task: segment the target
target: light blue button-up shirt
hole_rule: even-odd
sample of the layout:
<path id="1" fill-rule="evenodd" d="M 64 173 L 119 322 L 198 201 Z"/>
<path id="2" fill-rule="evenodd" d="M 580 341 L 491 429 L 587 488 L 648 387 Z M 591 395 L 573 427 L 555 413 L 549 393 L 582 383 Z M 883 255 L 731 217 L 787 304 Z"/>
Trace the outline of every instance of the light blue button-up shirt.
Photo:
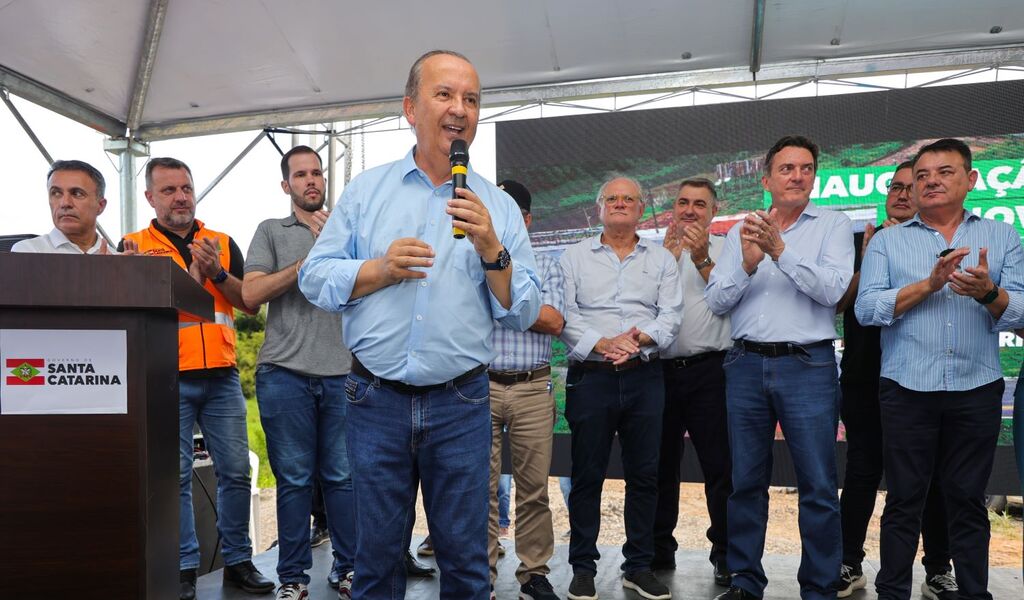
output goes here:
<path id="1" fill-rule="evenodd" d="M 344 312 L 343 340 L 362 364 L 377 376 L 414 385 L 430 385 L 447 381 L 495 358 L 491 339 L 495 320 L 521 332 L 536 322 L 541 304 L 533 254 L 520 209 L 507 194 L 469 169 L 467 183 L 489 210 L 496 235 L 512 257 L 511 306 L 506 311 L 489 290 L 480 259 L 468 237 L 458 241 L 452 237 L 451 216 L 445 212 L 452 193 L 451 180 L 436 187 L 414 161 L 414 148 L 404 159 L 366 171 L 348 184 L 299 273 L 299 287 L 311 303 L 325 310 Z M 366 260 L 384 256 L 393 241 L 409 236 L 428 243 L 435 252 L 433 267 L 424 268 L 427 278 L 405 280 L 357 299 L 351 298 L 358 271 Z"/>
<path id="2" fill-rule="evenodd" d="M 661 246 L 641 237 L 632 252 L 622 261 L 610 247 L 602 243 L 600 234 L 568 247 L 559 260 L 564 275 L 565 305 L 565 325 L 561 338 L 568 346 L 570 360 L 606 360 L 602 355 L 592 350 L 601 337 L 612 338 L 635 327 L 652 338 L 656 346 L 642 346 L 641 352 L 645 360 L 655 352 L 668 350 L 677 335 L 682 318 L 683 299 L 677 264 L 672 254 Z"/>
<path id="3" fill-rule="evenodd" d="M 708 305 L 715 314 L 730 314 L 732 338 L 758 342 L 787 342 L 805 344 L 838 337 L 835 328 L 835 307 L 847 289 L 853 274 L 854 252 L 852 244 L 852 223 L 845 214 L 820 208 L 810 202 L 796 221 L 781 233 L 786 246 L 776 262 L 766 255 L 752 277 L 743 270 L 740 231 L 743 224 L 737 224 L 727 233 L 726 244 L 717 266 L 711 273 L 705 294 Z"/>
<path id="4" fill-rule="evenodd" d="M 954 233 L 952 244 L 948 244 L 942 234 L 915 217 L 908 221 L 877 232 L 870 242 L 863 260 L 855 313 L 859 322 L 866 326 L 881 326 L 882 364 L 881 376 L 893 380 L 905 388 L 917 391 L 965 391 L 990 383 L 1003 376 L 999 358 L 998 332 L 1024 327 L 1024 255 L 1019 236 L 1012 226 L 999 221 L 984 219 L 965 211 L 963 220 Z M 980 247 L 988 247 L 987 256 L 991 280 L 1009 293 L 1009 304 L 997 322 L 986 308 L 972 298 L 956 294 L 947 285 L 897 317 L 893 317 L 899 289 L 929 277 L 941 250 L 967 246 L 972 250 L 961 262 L 962 268 L 978 265 Z"/>

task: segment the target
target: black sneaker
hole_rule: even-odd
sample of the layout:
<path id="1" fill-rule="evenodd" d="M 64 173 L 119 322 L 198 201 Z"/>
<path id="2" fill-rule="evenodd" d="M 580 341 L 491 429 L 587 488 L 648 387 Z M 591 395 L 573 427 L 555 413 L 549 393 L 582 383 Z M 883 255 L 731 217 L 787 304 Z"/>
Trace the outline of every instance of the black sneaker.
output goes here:
<path id="1" fill-rule="evenodd" d="M 854 591 L 865 588 L 867 581 L 862 569 L 861 565 L 854 566 L 843 564 L 841 568 L 840 578 L 838 583 L 837 592 L 837 598 L 846 598 L 853 594 Z"/>
<path id="2" fill-rule="evenodd" d="M 310 542 L 311 547 L 317 547 L 330 540 L 329 532 L 326 527 L 318 527 L 316 526 L 311 529 Z"/>
<path id="3" fill-rule="evenodd" d="M 930 600 L 957 600 L 958 596 L 958 587 L 955 578 L 951 572 L 945 572 L 943 573 L 927 576 L 921 587 L 922 595 Z"/>
<path id="4" fill-rule="evenodd" d="M 196 596 L 197 569 L 186 569 L 179 572 L 179 582 L 180 580 L 179 597 L 180 600 L 195 600 Z"/>
<path id="5" fill-rule="evenodd" d="M 543 575 L 532 575 L 527 583 L 523 584 L 520 589 L 519 600 L 559 600 L 559 596 L 556 595 L 550 582 Z"/>
<path id="6" fill-rule="evenodd" d="M 574 575 L 569 586 L 567 596 L 569 600 L 598 600 L 598 595 L 595 588 L 594 579 L 594 574 L 580 572 Z"/>
<path id="7" fill-rule="evenodd" d="M 623 577 L 623 587 L 629 589 L 633 589 L 642 597 L 651 600 L 667 600 L 672 597 L 669 589 L 656 578 L 652 571 L 647 570 L 630 573 L 626 573 Z"/>
<path id="8" fill-rule="evenodd" d="M 760 598 L 745 590 L 737 586 L 731 586 L 727 591 L 715 597 L 715 600 L 760 600 Z"/>

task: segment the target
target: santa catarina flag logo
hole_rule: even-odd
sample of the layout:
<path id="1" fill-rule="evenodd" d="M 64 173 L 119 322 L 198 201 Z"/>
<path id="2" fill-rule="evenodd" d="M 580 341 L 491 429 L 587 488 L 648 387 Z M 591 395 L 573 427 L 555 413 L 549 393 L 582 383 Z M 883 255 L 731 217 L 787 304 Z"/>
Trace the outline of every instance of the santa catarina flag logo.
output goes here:
<path id="1" fill-rule="evenodd" d="M 44 385 L 44 377 L 41 370 L 45 365 L 44 359 L 38 358 L 6 358 L 6 368 L 10 369 L 6 381 L 7 385 Z"/>

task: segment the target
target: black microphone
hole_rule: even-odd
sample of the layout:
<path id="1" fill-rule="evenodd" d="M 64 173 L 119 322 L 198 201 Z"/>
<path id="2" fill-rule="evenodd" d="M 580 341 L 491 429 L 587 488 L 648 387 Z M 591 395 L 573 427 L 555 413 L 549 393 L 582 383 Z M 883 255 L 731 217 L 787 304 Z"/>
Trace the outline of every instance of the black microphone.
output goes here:
<path id="1" fill-rule="evenodd" d="M 466 188 L 466 180 L 468 171 L 467 167 L 469 159 L 467 143 L 461 139 L 456 139 L 452 141 L 450 148 L 450 159 L 453 189 L 452 190 L 452 199 L 458 198 L 455 188 Z M 465 231 L 457 227 L 453 226 L 452 231 L 454 239 L 463 239 L 466 235 Z"/>

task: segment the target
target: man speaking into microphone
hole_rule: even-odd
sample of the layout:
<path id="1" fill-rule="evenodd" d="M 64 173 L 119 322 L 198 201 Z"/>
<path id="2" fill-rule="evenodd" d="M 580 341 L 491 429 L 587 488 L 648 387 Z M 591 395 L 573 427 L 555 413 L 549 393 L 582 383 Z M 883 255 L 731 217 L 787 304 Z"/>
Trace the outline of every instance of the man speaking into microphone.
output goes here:
<path id="1" fill-rule="evenodd" d="M 541 304 L 533 256 L 520 210 L 510 197 L 467 167 L 466 188 L 452 189 L 450 151 L 455 139 L 473 142 L 481 104 L 479 77 L 467 58 L 450 50 L 427 52 L 413 63 L 406 85 L 402 111 L 416 135 L 416 146 L 401 160 L 366 171 L 349 183 L 300 271 L 299 286 L 309 300 L 324 310 L 344 312 L 343 339 L 354 355 L 346 390 L 349 406 L 347 436 L 357 509 L 357 542 L 353 599 L 404 597 L 404 533 L 412 514 L 417 483 L 420 479 L 439 570 L 441 599 L 485 600 L 490 596 L 487 538 L 490 425 L 489 388 L 486 366 L 495 356 L 491 341 L 494 321 L 523 332 L 537 320 Z M 453 236 L 455 228 L 465 231 L 464 240 Z"/>

